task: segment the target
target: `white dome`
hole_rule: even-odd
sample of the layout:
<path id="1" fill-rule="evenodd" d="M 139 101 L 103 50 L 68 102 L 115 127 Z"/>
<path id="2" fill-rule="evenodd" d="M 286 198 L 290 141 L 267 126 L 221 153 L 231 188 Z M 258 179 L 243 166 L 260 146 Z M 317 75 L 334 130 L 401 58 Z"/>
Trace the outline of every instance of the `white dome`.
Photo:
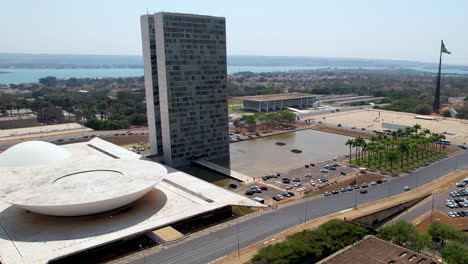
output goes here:
<path id="1" fill-rule="evenodd" d="M 28 141 L 21 143 L 17 144 L 11 147 L 2 153 L 0 153 L 0 167 L 13 167 L 30 166 L 41 165 L 49 163 L 55 161 L 63 160 L 69 157 L 71 154 L 70 152 L 59 146 L 55 145 L 51 143 L 40 141 Z"/>

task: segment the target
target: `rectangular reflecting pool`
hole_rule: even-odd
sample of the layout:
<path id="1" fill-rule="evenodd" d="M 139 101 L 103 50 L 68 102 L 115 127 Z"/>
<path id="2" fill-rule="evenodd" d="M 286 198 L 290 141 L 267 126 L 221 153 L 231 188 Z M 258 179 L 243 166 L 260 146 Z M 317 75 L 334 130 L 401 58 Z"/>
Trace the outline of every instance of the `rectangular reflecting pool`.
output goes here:
<path id="1" fill-rule="evenodd" d="M 309 163 L 314 163 L 325 160 L 344 155 L 349 153 L 349 147 L 345 146 L 345 142 L 351 137 L 308 129 L 295 132 L 287 133 L 243 141 L 230 144 L 230 159 L 220 159 L 210 160 L 213 162 L 241 173 L 254 177 L 260 177 L 266 173 L 281 172 L 302 166 Z M 290 150 L 300 150 L 300 153 L 294 153 Z"/>

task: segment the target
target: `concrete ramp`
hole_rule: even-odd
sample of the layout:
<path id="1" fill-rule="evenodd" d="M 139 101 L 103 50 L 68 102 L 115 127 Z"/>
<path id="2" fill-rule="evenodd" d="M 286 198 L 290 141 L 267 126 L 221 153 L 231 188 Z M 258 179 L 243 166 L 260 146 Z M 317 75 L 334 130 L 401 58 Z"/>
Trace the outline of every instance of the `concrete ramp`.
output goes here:
<path id="1" fill-rule="evenodd" d="M 421 197 L 411 200 L 405 202 L 400 204 L 395 205 L 361 217 L 351 220 L 354 222 L 363 226 L 376 230 L 395 217 L 406 210 L 407 210 L 421 201 L 430 196 L 430 193 Z"/>
<path id="2" fill-rule="evenodd" d="M 303 111 L 295 108 L 289 107 L 287 107 L 285 108 L 294 112 L 301 113 L 305 112 Z"/>
<path id="3" fill-rule="evenodd" d="M 194 162 L 209 169 L 216 171 L 225 175 L 236 179 L 243 182 L 253 182 L 254 178 L 226 168 L 206 160 L 198 160 Z"/>

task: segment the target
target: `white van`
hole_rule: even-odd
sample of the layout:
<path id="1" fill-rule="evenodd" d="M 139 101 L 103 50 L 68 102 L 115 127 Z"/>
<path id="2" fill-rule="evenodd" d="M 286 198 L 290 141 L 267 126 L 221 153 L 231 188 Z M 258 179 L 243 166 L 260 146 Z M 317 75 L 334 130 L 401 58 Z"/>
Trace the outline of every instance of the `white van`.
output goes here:
<path id="1" fill-rule="evenodd" d="M 251 199 L 262 204 L 264 204 L 264 199 L 259 197 L 255 197 Z"/>

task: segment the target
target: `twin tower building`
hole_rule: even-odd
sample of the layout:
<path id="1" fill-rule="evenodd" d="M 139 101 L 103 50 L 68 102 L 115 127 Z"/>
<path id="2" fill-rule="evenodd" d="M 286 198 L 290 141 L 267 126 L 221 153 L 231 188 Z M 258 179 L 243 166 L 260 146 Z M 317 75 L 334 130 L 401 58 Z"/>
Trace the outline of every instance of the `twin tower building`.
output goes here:
<path id="1" fill-rule="evenodd" d="M 164 162 L 171 166 L 175 166 L 187 164 L 199 158 L 211 158 L 229 156 L 228 105 L 225 18 L 199 15 L 160 12 L 152 15 L 141 15 L 141 27 L 144 63 L 144 73 L 150 142 L 152 154 L 162 155 Z"/>

